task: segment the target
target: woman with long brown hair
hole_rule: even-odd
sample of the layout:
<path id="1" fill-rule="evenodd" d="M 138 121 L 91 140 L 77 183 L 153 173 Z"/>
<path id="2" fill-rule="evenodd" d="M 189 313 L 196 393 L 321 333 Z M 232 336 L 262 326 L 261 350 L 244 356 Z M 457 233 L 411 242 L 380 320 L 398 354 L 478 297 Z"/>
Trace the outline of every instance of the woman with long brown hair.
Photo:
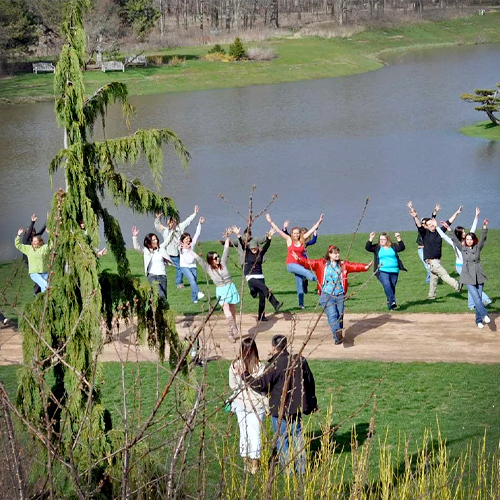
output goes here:
<path id="1" fill-rule="evenodd" d="M 240 357 L 232 362 L 229 369 L 229 386 L 234 392 L 234 397 L 231 403 L 231 408 L 237 416 L 240 432 L 240 454 L 244 460 L 245 466 L 245 471 L 254 474 L 258 471 L 261 450 L 261 431 L 265 414 L 268 407 L 267 397 L 251 389 L 249 385 L 245 383 L 239 373 L 248 373 L 254 377 L 259 377 L 264 373 L 265 365 L 259 359 L 257 346 L 253 338 L 244 338 L 241 344 Z"/>
<path id="2" fill-rule="evenodd" d="M 224 250 L 220 258 L 217 252 L 211 251 L 207 253 L 206 261 L 200 258 L 194 251 L 190 251 L 191 256 L 195 258 L 200 265 L 205 270 L 216 286 L 216 296 L 220 305 L 221 305 L 225 316 L 228 321 L 228 340 L 233 343 L 237 341 L 235 337 L 240 334 L 236 323 L 236 306 L 240 301 L 240 297 L 237 288 L 233 282 L 227 265 L 230 241 L 229 236 L 233 232 L 232 228 L 227 228 L 224 234 L 225 239 Z"/>

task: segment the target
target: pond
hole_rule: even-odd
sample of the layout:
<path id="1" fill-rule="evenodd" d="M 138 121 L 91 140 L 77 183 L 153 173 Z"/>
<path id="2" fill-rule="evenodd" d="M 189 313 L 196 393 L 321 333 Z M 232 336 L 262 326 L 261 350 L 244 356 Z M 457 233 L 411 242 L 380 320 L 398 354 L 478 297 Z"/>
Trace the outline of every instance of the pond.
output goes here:
<path id="1" fill-rule="evenodd" d="M 277 224 L 288 218 L 293 225 L 310 226 L 325 212 L 321 233 L 349 233 L 355 230 L 362 215 L 366 198 L 370 199 L 360 226 L 361 232 L 412 229 L 413 223 L 407 213 L 406 202 L 411 199 L 422 216 L 429 215 L 435 203 L 441 203 L 443 219 L 451 214 L 460 204 L 464 205 L 463 225 L 471 225 L 475 206 L 479 206 L 494 228 L 500 226 L 500 143 L 466 137 L 459 133 L 459 128 L 487 118 L 459 98 L 460 94 L 478 88 L 492 88 L 499 80 L 500 52 L 497 44 L 413 52 L 402 57 L 392 55 L 389 65 L 375 72 L 342 78 L 243 88 L 135 97 L 131 100 L 138 110 L 131 129 L 146 127 L 171 128 L 177 132 L 192 155 L 189 171 L 184 173 L 174 157 L 167 155 L 161 193 L 175 200 L 184 219 L 197 203 L 207 221 L 203 228 L 202 239 L 215 239 L 229 225 L 244 225 L 248 210 L 248 198 L 255 184 L 254 211 L 260 212 L 276 192 L 278 197 L 269 210 Z M 15 257 L 13 242 L 18 228 L 27 225 L 31 214 L 37 212 L 42 220 L 50 205 L 52 191 L 48 176 L 48 165 L 62 145 L 62 131 L 56 127 L 52 102 L 0 107 L 0 134 L 2 189 L 0 200 L 0 260 Z M 120 220 L 126 241 L 131 246 L 130 226 L 137 225 L 143 234 L 152 230 L 154 221 L 122 209 L 114 209 Z M 115 137 L 127 134 L 115 107 L 108 115 L 106 137 Z M 125 166 L 122 171 L 152 186 L 151 176 L 142 163 L 136 167 Z M 255 233 L 265 232 L 268 226 L 263 217 L 256 222 Z M 62 177 L 54 178 L 53 190 L 62 185 Z"/>

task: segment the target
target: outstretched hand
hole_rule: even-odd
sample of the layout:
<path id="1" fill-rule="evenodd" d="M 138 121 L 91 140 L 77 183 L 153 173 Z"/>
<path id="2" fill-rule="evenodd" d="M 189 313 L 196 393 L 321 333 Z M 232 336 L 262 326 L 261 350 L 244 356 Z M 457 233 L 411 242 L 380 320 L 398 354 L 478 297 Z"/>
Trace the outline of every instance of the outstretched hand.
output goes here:
<path id="1" fill-rule="evenodd" d="M 235 225 L 231 229 L 234 234 L 238 236 L 240 235 L 241 228 L 240 228 Z"/>
<path id="2" fill-rule="evenodd" d="M 195 205 L 194 210 L 195 214 L 198 214 L 199 210 L 199 209 L 198 205 Z"/>
<path id="3" fill-rule="evenodd" d="M 37 218 L 37 215 L 36 214 L 32 214 L 31 219 L 31 220 L 33 223 L 36 222 Z"/>
<path id="4" fill-rule="evenodd" d="M 398 232 L 397 233 L 396 231 L 395 236 L 398 241 L 401 239 L 401 234 Z"/>
<path id="5" fill-rule="evenodd" d="M 19 228 L 17 232 L 17 236 L 21 236 L 24 232 L 24 228 Z"/>
<path id="6" fill-rule="evenodd" d="M 437 213 L 441 208 L 440 204 L 436 204 L 434 208 L 434 211 L 433 212 L 437 214 Z"/>
<path id="7" fill-rule="evenodd" d="M 282 225 L 283 230 L 287 229 L 290 223 L 290 221 L 289 220 L 285 220 L 283 223 L 283 227 Z"/>
<path id="8" fill-rule="evenodd" d="M 231 227 L 227 227 L 229 228 L 226 228 L 223 234 L 223 237 L 227 239 L 228 239 L 233 231 L 233 228 Z"/>
<path id="9" fill-rule="evenodd" d="M 163 212 L 156 212 L 155 215 L 156 218 L 161 218 L 163 216 Z"/>
<path id="10" fill-rule="evenodd" d="M 138 227 L 134 226 L 132 228 L 132 235 L 133 237 L 137 237 L 139 233 Z"/>
<path id="11" fill-rule="evenodd" d="M 486 228 L 489 223 L 489 220 L 488 219 L 484 219 L 483 223 L 483 227 L 484 227 Z"/>
<path id="12" fill-rule="evenodd" d="M 275 233 L 276 233 L 275 229 L 271 227 L 272 228 L 268 231 L 267 236 L 270 240 Z"/>
<path id="13" fill-rule="evenodd" d="M 368 270 L 372 267 L 373 263 L 373 259 L 369 264 L 365 266 L 366 270 Z"/>
<path id="14" fill-rule="evenodd" d="M 200 217 L 199 222 L 199 224 L 203 224 L 205 222 L 205 218 L 204 217 Z"/>
<path id="15" fill-rule="evenodd" d="M 480 210 L 479 207 L 476 207 L 475 211 L 475 215 L 477 219 L 478 218 L 480 214 Z"/>
<path id="16" fill-rule="evenodd" d="M 372 241 L 373 241 L 373 238 L 374 240 L 376 234 L 375 232 L 371 232 L 369 236 L 369 240 Z"/>
<path id="17" fill-rule="evenodd" d="M 272 223 L 272 219 L 269 213 L 266 213 L 266 219 L 271 225 Z"/>

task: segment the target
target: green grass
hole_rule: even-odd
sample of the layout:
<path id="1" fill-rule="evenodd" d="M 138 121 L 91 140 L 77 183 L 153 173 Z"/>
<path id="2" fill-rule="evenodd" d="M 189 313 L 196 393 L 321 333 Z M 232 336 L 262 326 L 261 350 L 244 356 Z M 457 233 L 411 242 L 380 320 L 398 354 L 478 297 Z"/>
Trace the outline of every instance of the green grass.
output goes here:
<path id="1" fill-rule="evenodd" d="M 500 390 L 498 386 L 500 365 L 493 365 L 355 362 L 347 361 L 311 361 L 310 365 L 315 376 L 320 412 L 312 416 L 308 428 L 308 437 L 312 438 L 320 435 L 330 405 L 334 426 L 361 408 L 360 412 L 341 426 L 333 436 L 339 451 L 350 452 L 351 434 L 355 425 L 360 445 L 366 440 L 370 419 L 375 415 L 375 451 L 372 455 L 371 475 L 378 475 L 378 446 L 384 441 L 396 463 L 403 457 L 396 458 L 396 451 L 405 440 L 409 441 L 408 449 L 410 456 L 415 454 L 427 430 L 431 430 L 435 442 L 438 426 L 446 442 L 450 460 L 457 459 L 472 442 L 473 450 L 486 433 L 486 450 L 488 454 L 497 451 L 500 438 Z M 235 449 L 238 437 L 236 417 L 223 412 L 224 401 L 230 392 L 227 383 L 228 361 L 208 363 L 205 382 L 207 405 L 205 414 L 209 416 L 206 432 L 209 475 L 215 487 L 220 475 L 217 457 L 221 452 L 216 449 L 224 439 L 228 440 L 239 464 Z M 142 363 L 135 365 L 131 363 L 126 367 L 127 385 L 131 389 L 128 394 L 130 426 L 133 419 L 144 421 L 156 399 L 157 369 L 155 363 Z M 178 412 L 183 406 L 183 398 L 175 398 L 172 390 L 157 416 L 158 430 L 149 443 L 160 448 L 162 460 L 173 445 L 170 439 L 178 422 Z M 104 363 L 100 384 L 104 404 L 112 412 L 114 428 L 122 427 L 120 416 L 123 410 L 121 394 L 121 365 L 117 363 Z M 0 377 L 12 396 L 15 392 L 15 367 L 0 367 Z M 160 392 L 168 377 L 168 370 L 159 369 L 159 382 Z M 190 444 L 194 453 L 198 448 L 198 436 L 197 432 Z M 202 368 L 197 368 L 195 374 L 198 382 L 202 381 Z M 375 410 L 370 396 L 375 389 L 376 395 Z M 318 447 L 318 441 L 311 443 L 312 452 Z"/>
<path id="2" fill-rule="evenodd" d="M 500 126 L 494 124 L 489 120 L 480 123 L 462 128 L 460 131 L 463 134 L 471 137 L 487 139 L 487 140 L 500 141 Z"/>
<path id="3" fill-rule="evenodd" d="M 425 271 L 416 251 L 416 231 L 401 232 L 407 249 L 399 255 L 408 271 L 400 273 L 396 295 L 399 307 L 393 314 L 410 313 L 468 313 L 466 290 L 457 295 L 447 284 L 439 284 L 436 301 L 427 301 L 428 286 L 425 282 Z M 284 302 L 283 311 L 296 311 L 298 305 L 294 278 L 285 268 L 286 245 L 280 237 L 275 234 L 264 265 L 266 282 L 278 299 Z M 346 313 L 377 313 L 386 311 L 386 299 L 381 285 L 371 272 L 351 274 L 349 278 L 349 299 L 346 304 Z M 6 304 L 13 303 L 20 305 L 32 299 L 32 283 L 21 260 L 0 263 L 0 283 L 4 283 Z M 491 229 L 481 257 L 488 279 L 484 289 L 494 301 L 489 310 L 495 313 L 500 312 L 500 276 L 496 271 L 500 265 L 500 230 Z M 309 258 L 321 258 L 330 244 L 334 243 L 341 248 L 341 257 L 356 262 L 369 262 L 373 255 L 365 251 L 364 247 L 368 234 L 359 233 L 356 238 L 349 255 L 347 255 L 353 235 L 319 235 L 317 244 L 308 249 Z M 174 269 L 170 266 L 167 270 L 168 294 L 169 304 L 176 314 L 198 314 L 206 310 L 207 305 L 204 301 L 192 305 L 189 286 L 181 290 L 174 288 Z M 130 249 L 128 253 L 133 275 L 145 281 L 142 254 Z M 453 277 L 458 277 L 454 264 L 454 254 L 450 246 L 443 242 L 443 264 Z M 252 300 L 245 281 L 242 288 L 244 312 L 257 314 L 257 300 Z M 235 249 L 230 249 L 230 271 L 236 284 L 241 287 L 242 282 Z M 304 298 L 307 311 L 313 311 L 319 299 L 310 283 L 309 292 Z M 219 242 L 201 242 L 196 249 L 204 255 L 210 250 L 223 251 Z M 198 271 L 200 288 L 208 295 L 214 296 L 214 286 L 207 283 L 203 272 L 199 267 Z M 101 269 L 117 270 L 113 257 L 109 255 L 100 260 Z M 5 314 L 15 318 L 18 314 L 10 307 L 5 305 Z"/>
<path id="4" fill-rule="evenodd" d="M 276 50 L 278 57 L 272 61 L 260 62 L 245 61 L 226 63 L 207 62 L 199 58 L 208 52 L 210 46 L 186 47 L 155 52 L 154 54 L 170 57 L 174 55 L 187 58 L 184 65 L 171 67 L 167 65 L 144 68 L 129 68 L 124 72 L 104 73 L 100 71 L 86 72 L 84 79 L 87 92 L 90 93 L 109 81 L 119 81 L 127 84 L 131 95 L 140 95 L 289 82 L 352 75 L 381 68 L 384 52 L 403 52 L 416 48 L 500 42 L 500 12 L 483 15 L 437 22 L 421 21 L 389 28 L 367 30 L 345 39 L 328 39 L 317 37 L 271 39 L 261 43 L 250 43 L 246 46 L 261 45 L 271 46 Z M 0 102 L 19 102 L 25 100 L 53 99 L 52 74 L 25 74 L 0 80 Z"/>

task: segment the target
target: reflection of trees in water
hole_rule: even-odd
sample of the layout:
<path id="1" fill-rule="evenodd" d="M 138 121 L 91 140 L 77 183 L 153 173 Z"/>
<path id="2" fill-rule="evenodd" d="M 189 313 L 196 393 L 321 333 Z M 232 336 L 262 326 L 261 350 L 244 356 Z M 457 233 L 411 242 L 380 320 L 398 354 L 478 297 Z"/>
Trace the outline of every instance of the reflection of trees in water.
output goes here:
<path id="1" fill-rule="evenodd" d="M 490 161 L 500 154 L 500 146 L 499 141 L 490 140 L 486 143 L 482 143 L 477 150 L 477 154 L 481 161 Z"/>

